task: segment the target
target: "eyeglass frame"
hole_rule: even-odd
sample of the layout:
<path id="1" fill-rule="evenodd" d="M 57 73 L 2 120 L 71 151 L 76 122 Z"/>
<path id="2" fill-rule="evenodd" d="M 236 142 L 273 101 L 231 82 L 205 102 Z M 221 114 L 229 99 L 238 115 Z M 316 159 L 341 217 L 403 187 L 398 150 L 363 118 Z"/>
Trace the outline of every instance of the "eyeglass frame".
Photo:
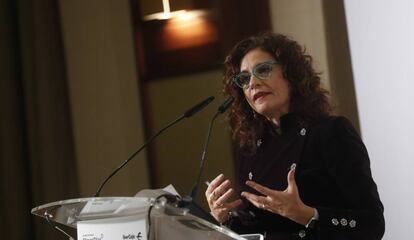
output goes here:
<path id="1" fill-rule="evenodd" d="M 264 78 L 257 76 L 256 73 L 255 74 L 257 68 L 263 65 L 267 65 L 268 64 L 272 65 L 274 64 L 278 64 L 279 62 L 275 60 L 270 60 L 258 64 L 253 68 L 252 72 L 240 72 L 236 75 L 234 76 L 232 80 L 234 84 L 242 89 L 247 89 L 250 84 L 251 78 L 253 76 L 260 80 L 264 80 L 269 78 L 270 76 L 271 78 L 271 71 L 269 76 Z M 244 87 L 240 85 L 237 79 L 241 74 L 246 74 L 246 73 L 250 75 L 249 82 Z M 273 68 L 272 66 L 272 70 L 273 72 Z"/>

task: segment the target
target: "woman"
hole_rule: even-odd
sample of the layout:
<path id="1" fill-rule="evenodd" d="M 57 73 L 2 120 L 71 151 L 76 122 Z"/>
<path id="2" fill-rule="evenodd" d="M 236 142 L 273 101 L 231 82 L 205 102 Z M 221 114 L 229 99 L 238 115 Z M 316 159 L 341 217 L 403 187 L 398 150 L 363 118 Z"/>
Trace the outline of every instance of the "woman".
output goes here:
<path id="1" fill-rule="evenodd" d="M 232 49 L 225 61 L 224 94 L 235 97 L 235 101 L 229 111 L 229 121 L 233 136 L 239 148 L 237 166 L 237 182 L 234 190 L 231 183 L 221 174 L 211 182 L 205 193 L 212 214 L 217 221 L 227 225 L 240 234 L 253 233 L 262 233 L 269 239 L 361 239 L 368 240 L 381 239 L 384 233 L 383 206 L 379 198 L 376 185 L 372 178 L 368 154 L 357 132 L 346 118 L 332 116 L 327 91 L 321 87 L 319 74 L 312 68 L 312 58 L 294 41 L 282 35 L 267 33 L 242 40 Z"/>

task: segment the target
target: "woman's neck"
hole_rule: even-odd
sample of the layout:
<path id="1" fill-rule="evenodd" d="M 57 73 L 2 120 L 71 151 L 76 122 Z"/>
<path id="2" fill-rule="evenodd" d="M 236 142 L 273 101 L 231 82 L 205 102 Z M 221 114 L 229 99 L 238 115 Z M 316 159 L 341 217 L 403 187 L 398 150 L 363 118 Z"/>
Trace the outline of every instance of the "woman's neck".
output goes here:
<path id="1" fill-rule="evenodd" d="M 267 118 L 267 120 L 271 123 L 272 127 L 277 128 L 281 127 L 280 126 L 280 117 L 278 118 Z"/>
<path id="2" fill-rule="evenodd" d="M 288 111 L 284 112 L 283 110 L 283 112 L 279 112 L 275 114 L 274 114 L 271 116 L 265 118 L 271 123 L 274 128 L 279 128 L 280 126 L 280 121 L 281 117 L 288 113 Z"/>

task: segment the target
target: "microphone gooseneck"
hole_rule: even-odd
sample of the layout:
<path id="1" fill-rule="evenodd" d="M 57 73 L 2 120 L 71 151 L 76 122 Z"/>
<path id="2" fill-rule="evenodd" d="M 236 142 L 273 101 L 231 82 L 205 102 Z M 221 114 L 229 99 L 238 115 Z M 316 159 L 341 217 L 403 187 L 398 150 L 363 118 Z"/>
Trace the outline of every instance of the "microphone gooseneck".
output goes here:
<path id="1" fill-rule="evenodd" d="M 207 134 L 204 145 L 201 159 L 200 164 L 198 176 L 195 185 L 194 185 L 192 190 L 190 196 L 193 201 L 195 201 L 200 183 L 205 163 L 205 159 L 208 147 L 211 134 L 211 131 L 215 120 L 218 116 L 226 111 L 231 105 L 234 101 L 234 97 L 230 96 L 230 97 L 226 99 L 224 103 L 220 105 L 217 111 L 209 123 Z"/>
<path id="2" fill-rule="evenodd" d="M 214 100 L 214 96 L 211 96 L 196 105 L 185 112 L 179 117 L 175 120 L 168 124 L 151 137 L 135 152 L 131 155 L 107 177 L 105 179 L 100 185 L 97 191 L 94 196 L 95 197 L 99 197 L 101 192 L 103 188 L 110 179 L 127 164 L 140 152 L 145 148 L 158 136 L 163 132 L 172 126 L 176 124 L 185 118 L 188 118 L 195 114 L 203 109 Z"/>

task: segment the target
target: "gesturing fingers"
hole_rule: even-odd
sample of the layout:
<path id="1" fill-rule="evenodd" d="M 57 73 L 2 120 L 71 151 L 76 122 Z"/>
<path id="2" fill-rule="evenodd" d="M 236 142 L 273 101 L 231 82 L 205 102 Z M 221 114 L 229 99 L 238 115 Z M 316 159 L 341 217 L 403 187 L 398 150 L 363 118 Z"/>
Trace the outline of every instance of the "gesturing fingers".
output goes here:
<path id="1" fill-rule="evenodd" d="M 230 198 L 234 191 L 231 187 L 230 189 L 227 190 L 224 194 L 219 197 L 215 203 L 215 205 L 220 206 L 221 206 Z"/>
<path id="2" fill-rule="evenodd" d="M 303 209 L 309 209 L 302 201 L 300 197 L 297 185 L 295 179 L 295 170 L 296 164 L 292 164 L 292 166 L 287 176 L 287 180 L 288 184 L 287 188 L 283 191 L 273 190 L 264 186 L 259 184 L 252 181 L 247 181 L 246 184 L 247 185 L 255 190 L 261 194 L 258 195 L 247 192 L 243 192 L 242 195 L 244 197 L 255 206 L 262 209 L 275 213 L 288 218 L 292 220 L 297 222 L 301 222 L 301 217 L 303 214 Z M 259 196 L 262 194 L 263 196 Z"/>
<path id="3" fill-rule="evenodd" d="M 233 209 L 239 206 L 242 202 L 242 200 L 240 199 L 238 199 L 234 201 L 229 203 L 226 203 L 226 207 L 229 209 Z"/>
<path id="4" fill-rule="evenodd" d="M 287 179 L 288 183 L 288 187 L 287 187 L 286 191 L 295 193 L 299 190 L 297 190 L 297 186 L 295 178 L 295 168 L 291 168 L 291 169 L 288 173 Z"/>
<path id="5" fill-rule="evenodd" d="M 218 175 L 213 181 L 212 180 L 208 187 L 205 193 L 206 193 L 206 197 L 209 198 L 210 194 L 212 194 L 212 193 L 224 180 L 225 179 L 223 174 Z"/>
<path id="6" fill-rule="evenodd" d="M 246 192 L 242 192 L 241 196 L 245 197 L 248 201 L 249 201 L 255 206 L 259 208 L 266 209 L 266 206 L 268 206 L 271 199 L 268 197 L 264 196 L 260 196 L 250 193 Z"/>
<path id="7" fill-rule="evenodd" d="M 252 181 L 246 181 L 246 185 L 254 189 L 260 193 L 266 196 L 270 196 L 275 194 L 278 192 L 275 190 L 273 190 L 257 183 Z"/>
<path id="8" fill-rule="evenodd" d="M 230 181 L 228 180 L 226 180 L 219 185 L 219 186 L 212 190 L 212 192 L 207 196 L 208 201 L 212 203 L 215 202 L 225 194 L 228 190 L 230 186 Z"/>
<path id="9" fill-rule="evenodd" d="M 228 213 L 233 209 L 237 207 L 242 203 L 241 199 L 238 199 L 232 202 L 227 202 L 233 194 L 234 190 L 230 186 L 230 181 L 228 180 L 223 181 L 224 179 L 217 178 L 217 183 L 215 183 L 216 188 L 212 188 L 206 191 L 207 200 L 211 213 L 218 222 L 222 223 L 228 219 L 229 215 Z"/>
<path id="10" fill-rule="evenodd" d="M 226 203 L 225 203 L 220 206 L 218 206 L 214 209 L 222 210 L 226 210 L 229 211 L 239 206 L 242 202 L 242 200 L 240 199 L 238 199 L 232 202 Z"/>

